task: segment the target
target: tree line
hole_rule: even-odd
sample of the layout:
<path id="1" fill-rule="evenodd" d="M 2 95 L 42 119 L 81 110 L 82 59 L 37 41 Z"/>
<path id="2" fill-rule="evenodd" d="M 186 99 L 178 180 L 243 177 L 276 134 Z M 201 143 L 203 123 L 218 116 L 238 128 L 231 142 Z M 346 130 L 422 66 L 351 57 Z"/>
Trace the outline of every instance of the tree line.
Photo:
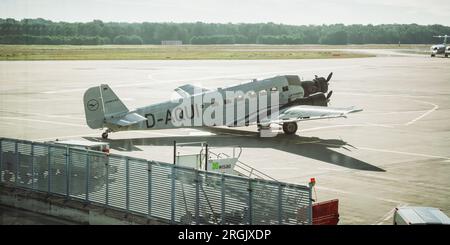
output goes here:
<path id="1" fill-rule="evenodd" d="M 91 45 L 114 44 L 161 44 L 161 40 L 180 40 L 185 44 L 329 44 L 333 45 L 342 44 L 425 44 L 442 42 L 432 36 L 436 35 L 450 34 L 450 26 L 437 25 L 397 24 L 367 25 L 345 25 L 341 24 L 325 25 L 289 25 L 270 23 L 248 24 L 221 24 L 197 22 L 193 23 L 138 23 L 104 22 L 97 20 L 85 23 L 55 22 L 43 19 L 28 19 L 18 20 L 7 18 L 9 19 L 0 19 L 0 44 L 48 44 Z"/>

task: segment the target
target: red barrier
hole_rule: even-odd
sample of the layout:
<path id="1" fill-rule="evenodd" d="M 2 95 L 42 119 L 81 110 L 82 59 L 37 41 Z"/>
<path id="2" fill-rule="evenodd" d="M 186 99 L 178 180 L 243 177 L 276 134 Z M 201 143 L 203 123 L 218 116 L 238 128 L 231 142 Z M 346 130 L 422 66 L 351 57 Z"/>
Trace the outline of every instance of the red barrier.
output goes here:
<path id="1" fill-rule="evenodd" d="M 312 208 L 313 224 L 314 225 L 335 225 L 339 222 L 338 203 L 338 199 L 333 199 L 335 200 L 331 200 L 323 202 L 313 204 Z"/>

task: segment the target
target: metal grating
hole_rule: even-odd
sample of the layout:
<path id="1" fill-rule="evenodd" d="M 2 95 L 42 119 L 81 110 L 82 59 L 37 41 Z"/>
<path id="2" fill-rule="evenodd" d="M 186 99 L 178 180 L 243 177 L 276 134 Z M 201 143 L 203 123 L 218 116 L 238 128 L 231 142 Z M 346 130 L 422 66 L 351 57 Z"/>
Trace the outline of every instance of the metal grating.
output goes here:
<path id="1" fill-rule="evenodd" d="M 148 210 L 148 165 L 146 161 L 129 160 L 129 165 L 129 211 L 145 214 L 147 214 Z"/>
<path id="2" fill-rule="evenodd" d="M 1 181 L 7 183 L 14 183 L 16 182 L 17 160 L 16 151 L 15 146 L 16 146 L 15 142 L 11 141 L 2 141 L 1 144 L 1 154 L 0 156 L 2 161 L 1 166 Z"/>
<path id="3" fill-rule="evenodd" d="M 279 224 L 279 217 L 278 190 L 279 186 L 277 183 L 273 183 L 265 181 L 252 180 L 252 224 Z"/>
<path id="4" fill-rule="evenodd" d="M 176 175 L 175 184 L 175 206 L 174 221 L 183 224 L 193 224 L 194 222 L 197 199 L 196 194 L 196 188 L 197 184 L 196 177 L 196 173 L 188 169 L 175 169 L 175 177 Z"/>
<path id="5" fill-rule="evenodd" d="M 106 204 L 106 197 L 107 175 L 107 169 L 108 157 L 103 154 L 89 152 L 88 162 L 87 167 L 89 173 L 88 188 L 88 200 L 94 202 L 101 204 Z"/>
<path id="6" fill-rule="evenodd" d="M 249 190 L 248 192 L 249 184 L 249 179 L 237 178 L 232 177 L 224 179 L 225 209 L 224 220 L 224 224 L 249 224 Z"/>
<path id="7" fill-rule="evenodd" d="M 311 203 L 310 196 L 309 192 L 305 191 L 305 189 L 290 185 L 283 186 L 282 195 L 282 218 L 284 224 L 306 224 L 310 221 Z"/>
<path id="8" fill-rule="evenodd" d="M 49 148 L 48 146 L 38 145 L 33 145 L 33 153 L 34 157 L 33 164 L 33 177 L 34 181 L 33 186 L 32 188 L 40 191 L 48 191 L 49 179 L 49 163 L 48 159 L 49 160 L 48 156 Z"/>
<path id="9" fill-rule="evenodd" d="M 114 156 L 108 156 L 108 173 L 109 171 L 108 177 L 107 204 L 110 206 L 122 209 L 126 209 L 126 162 L 125 158 Z"/>
<path id="10" fill-rule="evenodd" d="M 221 224 L 222 220 L 222 176 L 217 174 L 218 175 L 210 175 L 200 172 L 199 175 L 199 212 L 198 216 L 199 220 L 198 224 Z"/>
<path id="11" fill-rule="evenodd" d="M 70 149 L 69 152 L 69 195 L 74 198 L 85 199 L 86 193 L 86 176 L 87 172 L 86 170 L 87 156 L 87 152 L 82 150 L 76 149 Z"/>
<path id="12" fill-rule="evenodd" d="M 158 164 L 152 165 L 151 178 L 151 205 L 150 216 L 152 216 L 168 220 L 171 220 L 171 189 L 172 183 L 171 179 L 172 175 L 172 170 L 173 166 L 160 164 L 156 163 Z"/>
<path id="13" fill-rule="evenodd" d="M 17 150 L 18 154 L 17 156 L 18 160 L 17 173 L 17 183 L 16 183 L 18 186 L 31 188 L 32 186 L 32 152 L 31 148 L 32 150 L 31 144 L 17 143 Z"/>
<path id="14" fill-rule="evenodd" d="M 66 153 L 67 149 L 63 147 L 58 147 L 52 146 L 50 149 L 50 192 L 65 195 L 67 194 L 67 168 L 66 161 L 69 161 L 66 157 Z"/>

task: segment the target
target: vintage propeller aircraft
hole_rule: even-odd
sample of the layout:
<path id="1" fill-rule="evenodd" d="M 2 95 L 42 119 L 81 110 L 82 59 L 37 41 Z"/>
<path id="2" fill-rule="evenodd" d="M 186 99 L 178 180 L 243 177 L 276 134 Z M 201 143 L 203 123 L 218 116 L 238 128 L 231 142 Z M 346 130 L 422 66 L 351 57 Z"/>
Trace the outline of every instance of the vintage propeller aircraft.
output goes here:
<path id="1" fill-rule="evenodd" d="M 178 87 L 175 91 L 180 95 L 180 99 L 172 100 L 140 108 L 129 110 L 108 85 L 104 84 L 89 88 L 84 95 L 84 103 L 87 125 L 93 129 L 106 129 L 102 135 L 104 139 L 108 138 L 108 133 L 129 130 L 144 130 L 177 128 L 175 127 L 244 126 L 257 124 L 259 130 L 267 129 L 272 125 L 281 125 L 285 134 L 295 134 L 298 128 L 297 122 L 301 121 L 332 118 L 346 117 L 347 114 L 361 111 L 363 109 L 345 108 L 333 108 L 327 106 L 333 91 L 327 92 L 332 73 L 326 78 L 317 76 L 311 81 L 302 81 L 297 75 L 288 75 L 278 76 L 262 80 L 254 80 L 243 84 L 212 90 L 189 84 Z M 213 116 L 209 120 L 205 117 L 208 113 Z M 252 106 L 252 99 L 256 102 L 257 106 Z"/>
<path id="2" fill-rule="evenodd" d="M 441 35 L 437 36 L 432 36 L 438 38 L 443 38 L 444 40 L 442 44 L 434 45 L 431 48 L 431 57 L 435 57 L 437 55 L 443 55 L 447 58 L 450 54 L 450 46 L 447 46 L 447 38 L 450 37 L 449 35 Z"/>

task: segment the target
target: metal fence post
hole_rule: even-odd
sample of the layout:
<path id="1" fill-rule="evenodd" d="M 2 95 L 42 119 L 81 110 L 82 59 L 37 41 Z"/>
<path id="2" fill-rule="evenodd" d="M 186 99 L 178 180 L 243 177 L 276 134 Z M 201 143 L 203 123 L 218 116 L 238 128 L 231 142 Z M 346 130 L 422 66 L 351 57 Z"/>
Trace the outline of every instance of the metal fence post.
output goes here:
<path id="1" fill-rule="evenodd" d="M 152 216 L 151 215 L 152 207 L 152 202 L 151 204 L 152 198 L 151 199 L 152 192 L 152 184 L 151 186 L 152 178 L 152 163 L 150 162 L 148 162 L 148 195 L 148 217 Z"/>
<path id="2" fill-rule="evenodd" d="M 129 185 L 130 185 L 129 178 L 129 159 L 127 156 L 126 161 L 126 211 L 129 212 L 130 197 L 129 194 L 130 190 Z"/>
<path id="3" fill-rule="evenodd" d="M 66 147 L 65 161 L 66 179 L 66 199 L 69 199 L 70 192 L 69 188 L 70 188 L 70 155 L 69 147 Z"/>
<path id="4" fill-rule="evenodd" d="M 208 159 L 209 155 L 208 148 L 208 144 L 206 144 L 205 149 L 206 147 L 205 152 L 205 171 L 208 171 Z"/>
<path id="5" fill-rule="evenodd" d="M 225 178 L 223 172 L 221 175 L 221 215 L 222 219 L 221 220 L 223 226 L 225 223 L 225 218 L 226 220 L 225 213 Z"/>
<path id="6" fill-rule="evenodd" d="M 106 158 L 105 166 L 106 170 L 106 177 L 105 181 L 106 183 L 105 200 L 105 205 L 108 206 L 109 204 L 109 162 L 108 164 L 109 159 L 108 157 L 104 157 Z"/>
<path id="7" fill-rule="evenodd" d="M 308 206 L 308 222 L 311 226 L 313 224 L 312 209 L 312 186 L 309 186 L 309 192 L 308 190 L 309 195 Z"/>
<path id="8" fill-rule="evenodd" d="M 195 190 L 195 217 L 196 223 L 198 226 L 199 222 L 199 209 L 200 203 L 199 186 L 199 172 L 196 168 L 195 171 L 195 185 L 196 183 Z"/>
<path id="9" fill-rule="evenodd" d="M 89 151 L 86 151 L 86 167 L 85 176 L 86 174 L 85 182 L 86 180 L 85 187 L 85 192 L 86 190 L 85 197 L 85 201 L 88 202 L 89 202 L 89 187 L 90 169 L 90 160 Z"/>
<path id="10" fill-rule="evenodd" d="M 3 155 L 2 146 L 3 141 L 4 140 L 0 139 L 0 182 L 3 182 L 3 179 L 1 174 L 3 170 L 2 165 L 3 165 L 2 163 L 3 159 L 2 158 Z"/>
<path id="11" fill-rule="evenodd" d="M 48 184 L 47 188 L 48 190 L 48 194 L 52 193 L 51 192 L 51 173 L 52 175 L 51 170 L 51 150 L 50 146 L 47 146 L 48 156 L 47 158 L 48 162 Z"/>
<path id="12" fill-rule="evenodd" d="M 15 144 L 16 160 L 16 165 L 15 182 L 16 187 L 18 183 L 19 170 L 20 168 L 20 157 L 18 149 L 18 143 L 16 140 Z"/>
<path id="13" fill-rule="evenodd" d="M 173 143 L 174 150 L 173 151 L 173 163 L 175 166 L 176 162 L 176 145 L 177 147 L 176 142 L 175 140 Z"/>
<path id="14" fill-rule="evenodd" d="M 280 182 L 278 185 L 278 221 L 281 226 L 282 223 L 282 186 Z"/>
<path id="15" fill-rule="evenodd" d="M 248 189 L 248 211 L 247 209 L 248 215 L 247 213 L 248 219 L 248 224 L 251 225 L 253 224 L 252 215 L 253 212 L 252 211 L 253 200 L 252 185 L 252 179 L 247 179 L 249 180 Z"/>
<path id="16" fill-rule="evenodd" d="M 175 219 L 175 168 L 173 164 L 171 170 L 172 174 L 171 172 L 171 222 L 174 223 Z"/>
<path id="17" fill-rule="evenodd" d="M 34 145 L 35 144 L 31 143 L 31 188 L 34 189 Z"/>

